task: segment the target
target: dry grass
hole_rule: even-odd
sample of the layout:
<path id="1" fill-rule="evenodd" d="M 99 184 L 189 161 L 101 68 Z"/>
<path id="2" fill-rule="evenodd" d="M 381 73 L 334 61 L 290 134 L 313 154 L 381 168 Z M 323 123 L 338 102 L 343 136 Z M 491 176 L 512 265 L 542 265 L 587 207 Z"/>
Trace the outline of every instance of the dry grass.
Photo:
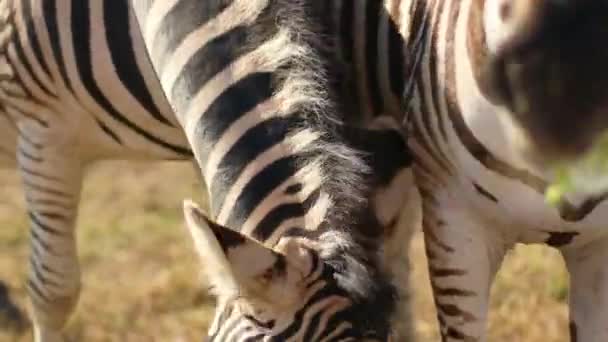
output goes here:
<path id="1" fill-rule="evenodd" d="M 201 198 L 196 179 L 190 163 L 139 164 L 121 163 L 104 163 L 92 169 L 85 185 L 78 238 L 83 275 L 83 290 L 77 312 L 68 326 L 67 335 L 74 341 L 199 341 L 211 316 L 213 302 L 201 289 L 195 257 L 182 223 L 181 200 L 185 197 Z M 567 311 L 566 306 L 567 276 L 558 253 L 542 246 L 517 248 L 507 259 L 494 287 L 490 325 L 490 341 L 552 342 L 567 341 Z M 27 261 L 27 234 L 21 192 L 14 172 L 2 172 L 0 176 L 0 278 L 10 286 L 15 301 L 24 308 L 26 301 L 24 283 Z M 416 328 L 421 341 L 438 341 L 437 331 L 423 253 L 422 242 L 418 235 L 412 250 L 415 273 L 412 278 L 415 291 Z M 31 341 L 30 333 L 20 337 L 0 332 L 0 341 Z"/>

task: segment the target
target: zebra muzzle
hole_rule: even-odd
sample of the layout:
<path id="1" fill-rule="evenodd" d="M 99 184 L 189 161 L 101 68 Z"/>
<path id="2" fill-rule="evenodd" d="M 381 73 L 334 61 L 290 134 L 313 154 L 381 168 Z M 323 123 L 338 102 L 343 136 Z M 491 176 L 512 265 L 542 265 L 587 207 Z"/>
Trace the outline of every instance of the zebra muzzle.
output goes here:
<path id="1" fill-rule="evenodd" d="M 585 153 L 608 128 L 608 70 L 605 66 L 608 56 L 608 1 L 540 1 L 516 0 L 511 15 L 530 16 L 526 18 L 510 18 L 523 23 L 516 26 L 523 32 L 513 33 L 488 59 L 482 73 L 482 79 L 493 102 L 502 105 L 528 141 L 524 145 L 528 149 L 525 154 L 540 164 L 550 164 L 560 161 L 576 159 Z M 524 10 L 516 8 L 522 4 L 529 6 L 538 6 L 535 10 Z"/>

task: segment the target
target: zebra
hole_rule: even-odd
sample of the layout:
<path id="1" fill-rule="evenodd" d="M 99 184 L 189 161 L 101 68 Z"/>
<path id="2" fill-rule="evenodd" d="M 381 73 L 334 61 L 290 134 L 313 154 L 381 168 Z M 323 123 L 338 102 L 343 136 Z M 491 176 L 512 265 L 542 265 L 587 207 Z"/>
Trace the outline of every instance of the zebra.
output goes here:
<path id="1" fill-rule="evenodd" d="M 336 231 L 325 232 L 315 231 L 311 234 L 285 234 L 275 243 L 269 244 L 267 240 L 262 243 L 248 235 L 214 222 L 195 202 L 184 200 L 185 221 L 194 241 L 210 291 L 216 298 L 215 316 L 207 335 L 209 341 L 246 341 L 259 339 L 276 341 L 413 341 L 413 329 L 407 304 L 407 292 L 393 293 L 409 279 L 397 273 L 409 270 L 400 255 L 407 246 L 414 230 L 410 223 L 418 208 L 412 200 L 417 193 L 411 192 L 404 198 L 403 186 L 411 186 L 411 170 L 407 168 L 394 169 L 382 167 L 373 173 L 402 171 L 384 186 L 370 197 L 379 200 L 378 205 L 389 200 L 398 201 L 397 211 L 385 212 L 386 225 L 383 240 L 391 239 L 395 242 L 378 246 L 368 242 L 356 247 L 374 251 L 381 249 L 380 258 L 388 267 L 393 285 L 373 290 L 371 300 L 349 293 L 364 285 L 358 277 L 362 275 L 358 261 L 345 259 L 354 257 L 365 250 L 348 251 L 356 241 L 348 241 L 335 245 L 335 239 L 343 239 Z M 399 130 L 389 129 L 365 136 L 366 140 L 380 142 L 381 149 L 374 150 L 375 156 L 390 151 L 390 155 L 403 155 L 406 140 L 394 134 Z M 358 230 L 363 231 L 378 224 L 365 221 Z M 372 282 L 377 286 L 384 282 L 376 279 Z M 391 247 L 401 251 L 390 251 Z"/>
<path id="2" fill-rule="evenodd" d="M 340 94 L 342 70 L 338 70 L 331 38 L 327 30 L 325 4 L 300 1 L 239 0 L 222 2 L 176 1 L 133 1 L 147 49 L 164 91 L 184 130 L 207 185 L 212 202 L 207 216 L 192 203 L 185 203 L 185 217 L 204 265 L 213 265 L 207 274 L 217 298 L 216 316 L 208 334 L 210 341 L 239 341 L 258 339 L 277 341 L 324 341 L 353 340 L 386 341 L 389 337 L 407 341 L 411 338 L 390 332 L 395 304 L 377 259 L 380 246 L 376 236 L 384 227 L 396 225 L 402 207 L 410 203 L 409 158 L 404 140 L 395 138 L 399 128 L 390 129 L 383 134 L 393 133 L 393 138 L 382 144 L 389 136 L 341 127 L 340 122 L 363 111 L 361 121 L 365 122 L 365 109 L 346 110 L 351 99 Z M 284 151 L 270 149 L 252 158 L 251 169 L 241 172 L 257 174 L 247 185 L 229 170 L 238 168 L 224 155 L 237 147 L 269 143 L 282 147 Z M 299 210 L 315 214 L 287 220 L 281 217 L 294 199 L 305 206 Z M 269 195 L 262 201 L 235 201 L 237 191 L 247 196 L 259 196 L 249 192 L 254 188 Z M 259 143 L 259 135 L 237 137 L 229 130 L 256 131 L 258 127 L 270 133 Z M 216 107 L 221 104 L 226 107 L 239 106 L 233 115 Z M 371 160 L 367 163 L 352 151 L 366 151 Z M 269 188 L 268 172 L 280 175 Z M 403 176 L 386 173 L 380 170 L 400 169 Z M 400 238 L 396 242 L 402 250 L 410 238 Z M 210 64 L 210 55 L 222 55 L 224 59 Z M 242 98 L 247 104 L 227 103 L 232 98 Z M 215 95 L 221 92 L 234 94 L 228 100 Z M 365 163 L 372 167 L 371 173 L 364 177 Z M 378 187 L 389 193 L 381 197 L 376 194 Z M 372 126 L 386 124 L 372 119 Z M 293 129 L 293 134 L 286 135 L 285 127 Z M 267 117 L 260 124 L 258 116 Z M 239 153 L 251 153 L 242 148 Z"/>
<path id="3" fill-rule="evenodd" d="M 408 295 L 397 287 L 408 271 L 392 270 L 392 255 L 406 256 L 411 230 L 399 212 L 409 202 L 412 174 L 400 127 L 385 118 L 363 121 L 357 111 L 345 111 L 347 100 L 333 93 L 342 82 L 328 71 L 330 55 L 315 38 L 318 28 L 300 3 L 256 1 L 179 1 L 135 2 L 135 8 L 128 1 L 50 0 L 0 0 L 0 164 L 17 168 L 22 176 L 30 223 L 31 251 L 28 291 L 31 300 L 35 341 L 62 341 L 62 330 L 77 302 L 80 289 L 80 271 L 76 256 L 75 223 L 82 180 L 87 166 L 100 159 L 194 160 L 208 189 L 211 217 L 216 225 L 235 229 L 239 235 L 264 244 L 264 250 L 282 251 L 280 246 L 294 246 L 305 254 L 295 262 L 316 261 L 323 274 L 314 279 L 318 305 L 303 308 L 280 335 L 293 335 L 292 340 L 367 339 L 385 341 L 395 325 L 407 325 L 398 317 L 408 312 L 396 303 Z M 268 328 L 255 312 L 233 311 L 265 333 Z M 175 41 L 200 25 L 199 40 Z M 331 295 L 342 304 L 325 307 L 322 299 Z M 149 15 L 141 31 L 136 13 Z M 287 286 L 282 277 L 270 278 L 276 286 Z M 193 56 L 192 44 L 206 47 Z M 166 97 L 161 85 L 175 87 Z M 263 266 L 263 260 L 248 260 Z"/>
<path id="4" fill-rule="evenodd" d="M 486 327 L 491 283 L 506 252 L 517 243 L 542 243 L 560 249 L 570 273 L 570 334 L 573 341 L 608 341 L 608 274 L 604 268 L 608 258 L 608 232 L 604 227 L 607 217 L 605 196 L 568 195 L 557 208 L 546 203 L 544 195 L 553 175 L 541 166 L 549 160 L 578 153 L 595 135 L 595 125 L 603 128 L 608 77 L 603 67 L 608 50 L 601 42 L 607 38 L 608 5 L 600 1 L 454 0 L 385 0 L 380 15 L 392 17 L 401 34 L 407 54 L 404 64 L 410 74 L 404 83 L 403 101 L 406 115 L 404 124 L 408 129 L 408 146 L 414 158 L 415 181 L 422 199 L 422 221 L 428 265 L 442 341 L 487 341 Z M 366 13 L 363 26 L 374 25 L 376 13 Z"/>

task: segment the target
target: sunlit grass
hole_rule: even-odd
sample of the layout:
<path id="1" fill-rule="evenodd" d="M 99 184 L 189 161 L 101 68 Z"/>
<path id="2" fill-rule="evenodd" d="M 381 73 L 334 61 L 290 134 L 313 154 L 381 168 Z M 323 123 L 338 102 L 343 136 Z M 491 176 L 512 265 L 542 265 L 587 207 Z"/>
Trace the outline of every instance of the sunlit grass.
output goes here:
<path id="1" fill-rule="evenodd" d="M 181 202 L 184 197 L 193 197 L 201 201 L 200 188 L 190 163 L 104 163 L 93 168 L 85 184 L 78 234 L 79 251 L 83 274 L 83 290 L 78 308 L 66 331 L 72 341 L 199 341 L 211 319 L 213 300 L 206 295 L 200 281 L 198 263 L 182 222 Z M 566 297 L 568 281 L 560 255 L 544 246 L 517 247 L 508 257 L 493 289 L 489 341 L 555 342 L 568 341 Z M 16 175 L 11 172 L 2 172 L 0 178 L 0 278 L 10 286 L 14 300 L 23 308 L 26 302 L 25 279 L 27 260 L 27 235 L 22 196 Z M 415 291 L 416 326 L 420 341 L 438 341 L 435 314 L 430 293 L 421 237 L 414 238 L 412 250 L 414 269 L 412 280 Z M 31 334 L 18 337 L 0 332 L 0 341 L 31 341 Z"/>

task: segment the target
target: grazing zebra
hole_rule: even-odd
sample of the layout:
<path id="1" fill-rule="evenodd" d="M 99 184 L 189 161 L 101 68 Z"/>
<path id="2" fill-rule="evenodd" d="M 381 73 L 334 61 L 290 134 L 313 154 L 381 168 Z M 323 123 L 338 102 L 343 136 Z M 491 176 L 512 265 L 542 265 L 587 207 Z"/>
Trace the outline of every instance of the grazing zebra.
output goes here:
<path id="1" fill-rule="evenodd" d="M 341 94 L 343 70 L 339 70 L 327 24 L 326 4 L 320 2 L 247 0 L 209 2 L 188 0 L 172 1 L 133 1 L 143 37 L 165 93 L 185 131 L 209 191 L 210 219 L 191 203 L 185 205 L 185 214 L 218 301 L 214 323 L 209 330 L 209 339 L 215 341 L 269 340 L 278 341 L 388 341 L 392 323 L 396 320 L 394 292 L 387 269 L 385 228 L 398 224 L 400 211 L 409 198 L 409 156 L 397 129 L 383 129 L 383 121 L 372 121 L 380 125 L 380 131 L 345 128 L 340 122 L 362 113 L 354 122 L 369 117 L 363 109 L 345 110 L 352 99 Z M 409 238 L 395 240 L 404 252 Z M 411 339 L 404 335 L 392 336 L 400 341 Z M 362 158 L 357 151 L 365 151 L 370 159 Z"/>
<path id="2" fill-rule="evenodd" d="M 76 304 L 80 288 L 80 272 L 77 260 L 74 226 L 85 167 L 99 159 L 190 159 L 195 155 L 208 190 L 213 220 L 280 252 L 284 245 L 304 253 L 285 265 L 301 271 L 315 259 L 323 273 L 315 279 L 313 302 L 302 304 L 280 336 L 292 335 L 291 340 L 371 339 L 386 340 L 392 326 L 405 325 L 398 316 L 407 314 L 406 309 L 397 306 L 396 283 L 408 275 L 401 270 L 391 271 L 394 254 L 406 259 L 410 227 L 398 228 L 400 209 L 408 200 L 411 178 L 410 159 L 397 126 L 383 119 L 375 120 L 366 129 L 362 113 L 341 111 L 342 102 L 334 92 L 340 82 L 327 69 L 329 56 L 315 37 L 318 28 L 298 4 L 259 1 L 160 1 L 135 7 L 150 14 L 143 35 L 153 48 L 150 55 L 160 69 L 161 82 L 174 88 L 167 96 L 179 115 L 174 116 L 151 65 L 132 7 L 127 0 L 0 0 L 0 161 L 3 166 L 16 166 L 22 175 L 31 225 L 31 252 L 28 288 L 32 303 L 36 341 L 62 341 L 61 330 Z M 297 285 L 294 278 L 273 278 L 272 273 L 264 276 L 278 287 Z M 199 39 L 185 41 L 183 46 L 175 39 L 200 26 Z M 234 311 L 250 322 L 268 323 L 256 312 Z M 192 44 L 206 47 L 192 55 Z M 266 260 L 248 260 L 258 266 Z M 270 306 L 264 315 L 279 307 Z M 301 281 L 313 280 L 314 273 Z"/>
<path id="3" fill-rule="evenodd" d="M 374 206 L 381 206 L 378 216 L 367 214 L 361 224 L 349 223 L 350 231 L 344 232 L 328 226 L 307 231 L 295 225 L 274 240 L 270 239 L 261 244 L 250 237 L 266 227 L 259 224 L 250 236 L 214 222 L 193 202 L 185 200 L 184 209 L 187 225 L 192 235 L 212 292 L 217 298 L 215 318 L 208 331 L 208 341 L 248 341 L 252 339 L 281 341 L 413 341 L 409 312 L 407 292 L 393 292 L 407 284 L 408 278 L 398 274 L 409 269 L 403 261 L 413 230 L 409 224 L 418 207 L 412 205 L 413 193 L 403 192 L 404 186 L 412 189 L 410 169 L 403 169 L 402 159 L 395 165 L 391 159 L 389 168 L 384 162 L 371 162 L 376 168 L 372 174 L 400 172 L 389 179 L 380 178 L 381 190 L 369 194 L 374 200 Z M 370 151 L 398 156 L 405 148 L 405 141 L 392 128 L 366 137 L 379 149 Z M 389 280 L 382 278 L 381 268 L 367 264 L 375 258 L 387 269 Z M 387 213 L 386 201 L 398 201 Z M 377 234 L 383 235 L 379 244 Z"/>

